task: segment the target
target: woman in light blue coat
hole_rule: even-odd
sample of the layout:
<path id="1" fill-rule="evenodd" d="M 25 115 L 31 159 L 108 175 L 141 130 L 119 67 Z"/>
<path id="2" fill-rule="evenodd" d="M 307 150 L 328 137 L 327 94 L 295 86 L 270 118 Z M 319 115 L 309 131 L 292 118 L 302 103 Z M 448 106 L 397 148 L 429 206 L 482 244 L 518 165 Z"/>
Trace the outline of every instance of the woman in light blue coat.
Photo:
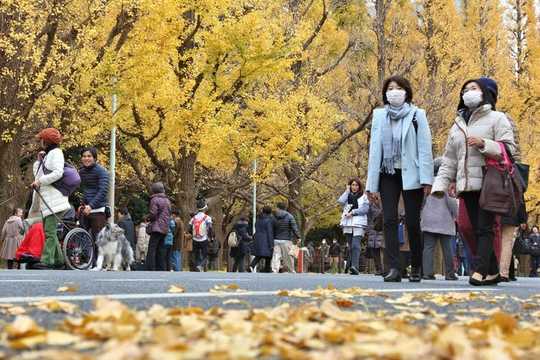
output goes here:
<path id="1" fill-rule="evenodd" d="M 371 202 L 377 202 L 380 194 L 383 211 L 385 246 L 385 256 L 390 268 L 383 281 L 390 282 L 401 282 L 398 231 L 398 205 L 401 195 L 404 201 L 407 227 L 411 250 L 411 262 L 412 268 L 410 281 L 417 282 L 421 281 L 422 247 L 420 224 L 420 214 L 424 196 L 430 193 L 433 179 L 432 139 L 425 111 L 412 104 L 413 94 L 411 86 L 408 80 L 395 75 L 384 82 L 382 95 L 385 107 L 374 110 L 372 121 L 366 190 Z"/>

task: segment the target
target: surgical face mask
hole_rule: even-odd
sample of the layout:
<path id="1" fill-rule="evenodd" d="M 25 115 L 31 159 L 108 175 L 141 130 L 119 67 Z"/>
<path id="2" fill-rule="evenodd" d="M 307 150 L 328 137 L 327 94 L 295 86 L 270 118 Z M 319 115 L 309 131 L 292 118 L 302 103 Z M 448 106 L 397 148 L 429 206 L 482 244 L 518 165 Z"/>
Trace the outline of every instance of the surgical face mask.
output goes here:
<path id="1" fill-rule="evenodd" d="M 391 106 L 395 107 L 399 107 L 403 105 L 405 103 L 406 95 L 406 91 L 404 90 L 394 89 L 396 90 L 390 90 L 386 92 L 386 97 Z"/>
<path id="2" fill-rule="evenodd" d="M 462 97 L 465 105 L 469 108 L 474 108 L 476 107 L 482 102 L 483 98 L 483 93 L 479 90 L 471 90 L 466 92 L 462 95 Z"/>

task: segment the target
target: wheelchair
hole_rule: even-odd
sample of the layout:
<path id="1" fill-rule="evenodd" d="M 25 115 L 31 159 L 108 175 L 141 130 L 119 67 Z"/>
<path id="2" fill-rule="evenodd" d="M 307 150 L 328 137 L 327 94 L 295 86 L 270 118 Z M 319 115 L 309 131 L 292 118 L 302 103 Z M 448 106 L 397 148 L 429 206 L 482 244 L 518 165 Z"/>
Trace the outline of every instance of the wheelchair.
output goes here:
<path id="1" fill-rule="evenodd" d="M 57 229 L 58 237 L 65 260 L 67 268 L 74 270 L 87 270 L 92 266 L 95 255 L 94 240 L 91 234 L 80 226 L 76 219 L 75 212 L 72 210 L 66 213 L 63 217 L 62 222 L 59 222 Z"/>

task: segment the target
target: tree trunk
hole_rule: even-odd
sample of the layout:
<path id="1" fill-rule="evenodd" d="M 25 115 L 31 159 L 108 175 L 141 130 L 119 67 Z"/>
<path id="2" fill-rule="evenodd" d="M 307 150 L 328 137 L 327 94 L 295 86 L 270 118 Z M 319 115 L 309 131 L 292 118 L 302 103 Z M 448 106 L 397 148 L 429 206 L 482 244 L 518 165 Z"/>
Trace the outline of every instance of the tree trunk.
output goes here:
<path id="1" fill-rule="evenodd" d="M 195 175 L 196 153 L 183 149 L 182 148 L 177 164 L 178 171 L 180 178 L 180 182 L 175 182 L 176 197 L 176 205 L 184 222 L 188 222 L 190 218 L 190 214 L 196 210 L 196 199 L 197 193 L 195 181 Z"/>
<path id="2" fill-rule="evenodd" d="M 2 164 L 3 170 L 3 176 L 0 176 L 0 203 L 8 201 L 0 206 L 0 226 L 9 216 L 12 209 L 16 207 L 24 208 L 28 193 L 25 188 L 26 182 L 30 183 L 31 179 L 25 179 L 21 170 L 19 157 L 21 153 L 21 147 L 17 142 L 7 143 L 0 142 L 0 164 Z"/>

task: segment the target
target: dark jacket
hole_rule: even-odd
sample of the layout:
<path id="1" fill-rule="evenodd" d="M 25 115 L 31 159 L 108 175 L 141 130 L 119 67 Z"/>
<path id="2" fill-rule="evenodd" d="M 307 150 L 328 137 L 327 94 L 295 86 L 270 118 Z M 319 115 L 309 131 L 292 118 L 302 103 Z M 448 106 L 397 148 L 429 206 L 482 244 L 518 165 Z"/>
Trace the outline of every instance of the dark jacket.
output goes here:
<path id="1" fill-rule="evenodd" d="M 171 213 L 171 208 L 170 201 L 164 193 L 159 193 L 151 196 L 150 205 L 150 224 L 152 233 L 158 233 L 166 235 L 169 230 L 169 221 Z"/>
<path id="2" fill-rule="evenodd" d="M 528 219 L 528 215 L 526 209 L 525 200 L 523 196 L 522 199 L 519 205 L 519 207 L 515 215 L 513 216 L 509 216 L 509 215 L 501 217 L 501 224 L 506 225 L 519 226 L 520 224 L 527 223 Z"/>
<path id="3" fill-rule="evenodd" d="M 274 239 L 274 233 L 273 229 L 275 218 L 271 215 L 263 215 L 258 217 L 255 225 L 255 231 L 253 247 L 253 251 L 252 255 L 262 257 L 270 257 L 273 255 Z"/>
<path id="4" fill-rule="evenodd" d="M 274 223 L 274 238 L 278 240 L 288 240 L 299 239 L 300 236 L 296 222 L 293 216 L 289 212 L 282 210 L 278 210 L 275 217 L 276 221 Z"/>
<path id="5" fill-rule="evenodd" d="M 83 193 L 83 197 L 82 201 L 85 205 L 89 205 L 93 209 L 97 209 L 108 205 L 109 179 L 109 174 L 107 170 L 98 164 L 88 167 L 83 167 L 79 169 L 79 174 L 81 178 L 81 189 Z"/>
<path id="6" fill-rule="evenodd" d="M 187 249 L 183 249 L 184 245 L 185 237 L 185 227 L 181 219 L 175 219 L 176 224 L 176 228 L 174 236 L 174 241 L 172 249 L 174 251 L 182 251 Z"/>
<path id="7" fill-rule="evenodd" d="M 118 226 L 124 230 L 125 234 L 126 237 L 132 247 L 132 248 L 135 252 L 136 246 L 136 242 L 135 226 L 130 215 L 128 213 L 122 220 L 118 221 Z"/>
<path id="8" fill-rule="evenodd" d="M 341 253 L 341 248 L 339 244 L 339 243 L 335 242 L 337 243 L 332 243 L 329 250 L 329 256 L 332 257 L 339 257 Z"/>
<path id="9" fill-rule="evenodd" d="M 235 257 L 245 255 L 249 253 L 249 244 L 252 239 L 251 235 L 249 233 L 249 223 L 246 221 L 239 221 L 234 225 L 233 230 L 236 234 L 238 241 L 238 246 L 230 248 L 230 256 Z"/>
<path id="10" fill-rule="evenodd" d="M 540 233 L 536 234 L 535 233 L 531 233 L 529 236 L 529 246 L 535 248 L 540 248 Z"/>

